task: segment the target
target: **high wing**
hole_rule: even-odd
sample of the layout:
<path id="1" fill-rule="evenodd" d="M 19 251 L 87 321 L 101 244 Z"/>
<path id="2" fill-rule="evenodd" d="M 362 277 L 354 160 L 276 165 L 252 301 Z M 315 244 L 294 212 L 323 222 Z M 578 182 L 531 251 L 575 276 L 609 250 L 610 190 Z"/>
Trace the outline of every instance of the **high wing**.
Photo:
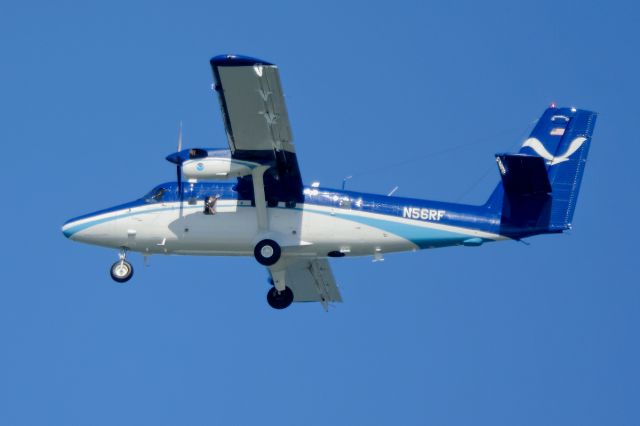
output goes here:
<path id="1" fill-rule="evenodd" d="M 292 203 L 303 201 L 303 187 L 290 129 L 289 120 L 277 66 L 262 60 L 245 56 L 233 55 L 220 55 L 210 60 L 230 149 L 234 159 L 254 162 L 269 167 L 264 175 L 264 190 L 267 202 L 271 204 L 279 202 Z M 238 192 L 253 200 L 252 177 L 248 176 L 239 179 Z"/>
<path id="2" fill-rule="evenodd" d="M 254 200 L 258 219 L 258 227 L 261 232 L 269 232 L 267 206 L 274 206 L 283 203 L 285 207 L 292 207 L 304 201 L 303 186 L 292 138 L 288 115 L 277 66 L 259 59 L 236 55 L 220 55 L 210 60 L 232 159 L 260 164 L 249 175 L 238 178 L 237 190 L 242 198 Z M 320 302 L 326 310 L 330 302 L 342 302 L 341 297 L 328 261 L 321 258 L 307 258 L 287 257 L 268 268 L 276 290 L 283 291 L 286 286 L 290 288 L 296 302 Z"/>
<path id="3" fill-rule="evenodd" d="M 330 302 L 342 302 L 342 298 L 327 259 L 317 258 L 289 258 L 284 271 L 284 277 L 286 285 L 293 291 L 294 297 L 294 302 L 321 302 L 326 311 Z M 276 280 L 279 273 L 270 269 L 272 280 Z"/>

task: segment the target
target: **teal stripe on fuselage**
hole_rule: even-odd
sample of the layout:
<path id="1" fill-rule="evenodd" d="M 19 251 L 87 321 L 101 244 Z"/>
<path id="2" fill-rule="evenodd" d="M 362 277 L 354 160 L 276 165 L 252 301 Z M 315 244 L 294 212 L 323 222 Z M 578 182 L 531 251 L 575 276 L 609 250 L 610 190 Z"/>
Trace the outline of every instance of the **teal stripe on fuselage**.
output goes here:
<path id="1" fill-rule="evenodd" d="M 119 219 L 143 214 L 161 212 L 161 211 L 176 210 L 181 207 L 175 206 L 170 207 L 166 207 L 147 210 L 138 211 L 134 211 L 118 215 L 100 219 L 93 220 L 82 224 L 71 227 L 67 229 L 63 230 L 63 234 L 68 238 L 69 238 L 76 233 L 94 226 L 111 221 Z M 185 209 L 202 208 L 197 206 L 184 206 L 181 208 Z"/>
<path id="2" fill-rule="evenodd" d="M 471 235 L 420 226 L 389 220 L 359 216 L 340 212 L 332 213 L 314 210 L 308 210 L 314 213 L 335 217 L 352 221 L 376 228 L 398 236 L 411 242 L 422 249 L 429 248 L 447 246 L 461 242 L 471 237 Z M 388 216 L 395 218 L 395 216 Z"/>
<path id="3" fill-rule="evenodd" d="M 370 226 L 392 234 L 396 235 L 409 241 L 421 248 L 427 248 L 445 246 L 454 244 L 464 241 L 472 236 L 467 234 L 413 225 L 380 218 L 371 218 L 343 212 L 330 213 L 312 209 L 306 211 L 319 214 L 348 220 Z M 139 215 L 179 209 L 178 205 L 147 210 L 133 211 L 118 215 L 94 220 L 65 229 L 62 233 L 68 238 L 77 233 L 94 226 L 114 220 Z M 201 206 L 183 206 L 183 209 L 201 209 Z M 303 211 L 303 208 L 298 207 L 294 210 Z M 237 207 L 250 207 L 240 205 Z M 397 218 L 394 216 L 388 216 L 391 218 Z M 312 204 L 306 204 L 310 206 L 315 206 Z"/>

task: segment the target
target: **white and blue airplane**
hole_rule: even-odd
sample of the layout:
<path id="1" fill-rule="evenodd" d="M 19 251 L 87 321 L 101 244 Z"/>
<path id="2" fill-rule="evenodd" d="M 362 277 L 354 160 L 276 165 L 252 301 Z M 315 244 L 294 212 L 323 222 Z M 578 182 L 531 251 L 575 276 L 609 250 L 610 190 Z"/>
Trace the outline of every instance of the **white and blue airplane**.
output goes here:
<path id="1" fill-rule="evenodd" d="M 370 194 L 303 185 L 295 151 L 278 70 L 274 64 L 248 56 L 222 55 L 210 59 L 229 147 L 181 149 L 166 158 L 177 166 L 177 181 L 160 184 L 140 199 L 71 219 L 62 226 L 63 234 L 71 240 L 118 249 L 120 258 L 111 268 L 112 279 L 123 284 L 133 276 L 133 267 L 126 259 L 126 253 L 225 256 L 252 256 L 268 269 L 272 285 L 267 295 L 268 304 L 276 309 L 286 308 L 293 302 L 320 302 L 326 310 L 329 303 L 343 301 L 328 262 L 330 257 L 370 256 L 379 260 L 386 253 L 452 246 L 478 246 L 491 241 L 516 240 L 540 234 L 561 233 L 570 228 L 597 113 L 573 108 L 559 108 L 552 104 L 543 114 L 518 153 L 495 155 L 501 180 L 485 204 L 477 206 Z"/>

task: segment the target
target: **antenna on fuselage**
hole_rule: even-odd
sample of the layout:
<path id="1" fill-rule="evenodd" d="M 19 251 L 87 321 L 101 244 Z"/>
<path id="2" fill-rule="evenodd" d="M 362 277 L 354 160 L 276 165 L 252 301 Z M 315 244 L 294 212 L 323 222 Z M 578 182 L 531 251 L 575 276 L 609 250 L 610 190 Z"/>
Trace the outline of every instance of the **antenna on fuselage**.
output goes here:
<path id="1" fill-rule="evenodd" d="M 347 180 L 349 180 L 354 176 L 347 176 L 343 179 L 342 184 L 342 190 L 344 190 L 345 189 Z"/>

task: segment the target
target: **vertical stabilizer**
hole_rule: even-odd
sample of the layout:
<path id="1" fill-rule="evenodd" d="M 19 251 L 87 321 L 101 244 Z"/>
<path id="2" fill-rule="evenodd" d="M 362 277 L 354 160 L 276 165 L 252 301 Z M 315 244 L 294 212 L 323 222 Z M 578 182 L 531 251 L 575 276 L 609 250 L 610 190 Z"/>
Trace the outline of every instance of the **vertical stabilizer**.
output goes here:
<path id="1" fill-rule="evenodd" d="M 551 232 L 560 232 L 570 228 L 589 149 L 597 114 L 590 111 L 571 108 L 559 108 L 551 107 L 546 110 L 517 154 L 498 154 L 496 160 L 503 180 L 486 204 L 489 209 L 501 211 L 501 230 L 504 234 L 516 237 Z"/>

